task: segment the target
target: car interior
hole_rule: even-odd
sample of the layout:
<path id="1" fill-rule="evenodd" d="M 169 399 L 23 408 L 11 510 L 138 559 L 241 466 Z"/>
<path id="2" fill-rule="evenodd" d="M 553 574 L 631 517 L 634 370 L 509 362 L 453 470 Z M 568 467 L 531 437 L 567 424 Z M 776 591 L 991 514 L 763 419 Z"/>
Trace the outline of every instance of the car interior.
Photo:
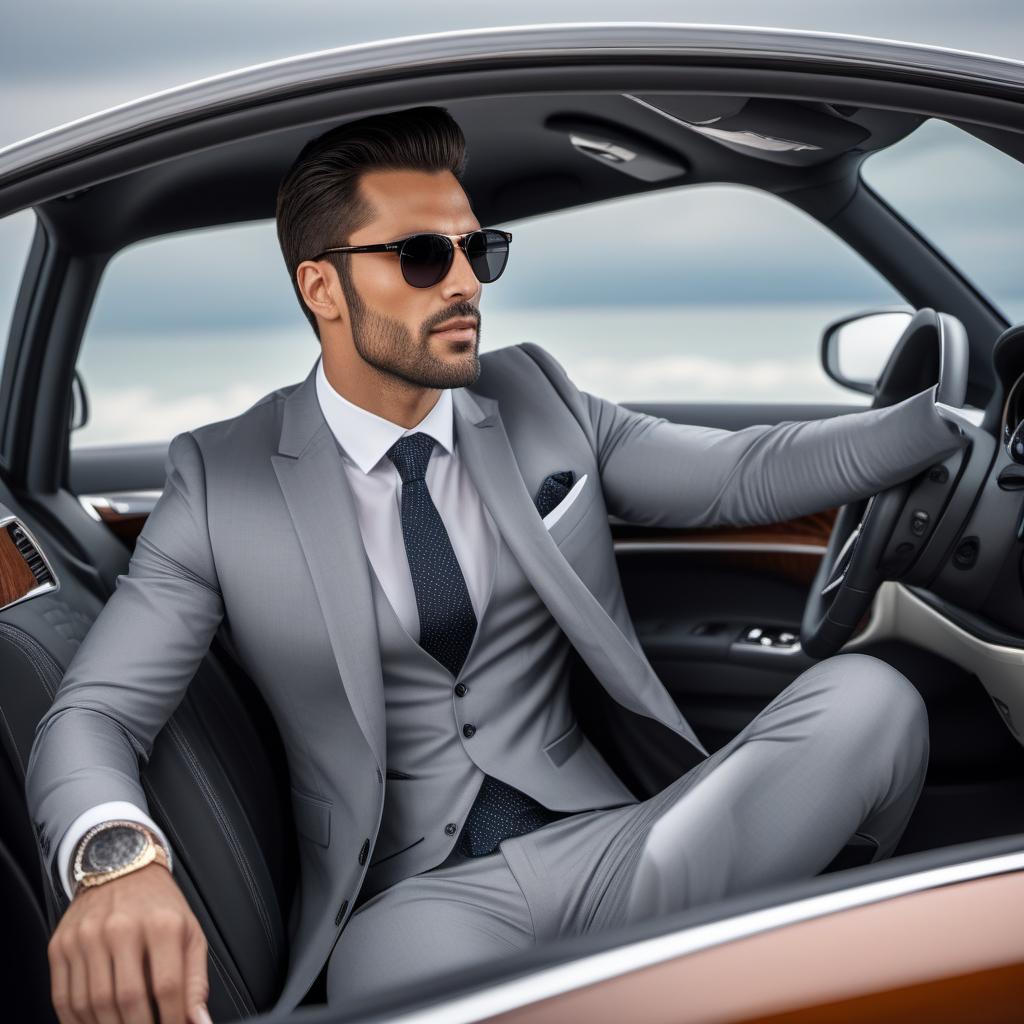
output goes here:
<path id="1" fill-rule="evenodd" d="M 128 244 L 166 234 L 273 218 L 277 182 L 305 141 L 344 119 L 439 98 L 464 130 L 472 157 L 464 184 L 481 225 L 499 225 L 645 192 L 730 182 L 769 192 L 814 218 L 869 262 L 920 312 L 927 344 L 908 335 L 880 405 L 931 386 L 940 370 L 936 310 L 963 326 L 963 399 L 979 413 L 969 428 L 973 452 L 935 470 L 932 522 L 887 570 L 870 611 L 846 623 L 849 647 L 889 661 L 908 677 L 926 700 L 932 751 L 926 785 L 895 858 L 1024 832 L 1024 726 L 1012 716 L 1023 708 L 995 696 L 1024 658 L 982 672 L 980 649 L 959 637 L 966 630 L 994 651 L 1024 649 L 1020 498 L 1024 469 L 1009 454 L 1024 422 L 1024 339 L 968 280 L 860 178 L 865 157 L 897 143 L 925 121 L 926 114 L 862 83 L 860 102 L 817 99 L 813 84 L 784 89 L 751 76 L 728 89 L 658 86 L 654 73 L 609 72 L 607 87 L 560 88 L 553 67 L 546 89 L 536 81 L 472 90 L 468 83 L 372 83 L 366 87 L 297 93 L 275 104 L 177 124 L 171 118 L 150 138 L 122 137 L 104 151 L 76 154 L 74 174 L 55 160 L 21 181 L 1 183 L 7 210 L 30 203 L 38 219 L 10 329 L 0 388 L 4 441 L 0 504 L 1 612 L 0 900 L 15 943 L 2 971 L 20 1020 L 50 1021 L 47 939 L 67 901 L 46 871 L 24 800 L 24 773 L 36 727 L 74 653 L 128 566 L 132 548 L 164 483 L 166 443 L 70 447 L 69 433 L 87 414 L 87 400 L 75 372 L 78 349 L 108 261 Z M 269 713 L 233 647 L 227 618 L 141 773 L 150 810 L 175 846 L 177 877 L 210 942 L 211 1013 L 218 1021 L 253 1016 L 272 1007 L 284 980 L 297 863 L 286 757 Z M 681 531 L 611 520 L 626 602 L 652 665 L 709 751 L 722 746 L 814 659 L 799 645 L 809 594 L 854 526 L 835 510 L 764 526 Z M 585 731 L 639 798 L 650 797 L 693 762 L 658 724 L 612 707 L 577 656 L 572 681 Z M 752 424 L 829 417 L 860 408 L 852 402 L 625 402 L 631 408 L 677 422 L 736 429 Z M 957 126 L 1021 160 L 1020 137 L 964 119 Z M 832 884 L 871 855 L 853 843 L 815 884 Z M 623 752 L 640 741 L 656 752 L 660 771 L 637 776 Z M 905 488 L 889 522 L 912 515 L 922 491 Z M 322 976 L 304 1002 L 324 1002 Z M 419 994 L 439 993 L 446 983 L 437 978 Z M 391 994 L 409 1006 L 417 993 Z"/>

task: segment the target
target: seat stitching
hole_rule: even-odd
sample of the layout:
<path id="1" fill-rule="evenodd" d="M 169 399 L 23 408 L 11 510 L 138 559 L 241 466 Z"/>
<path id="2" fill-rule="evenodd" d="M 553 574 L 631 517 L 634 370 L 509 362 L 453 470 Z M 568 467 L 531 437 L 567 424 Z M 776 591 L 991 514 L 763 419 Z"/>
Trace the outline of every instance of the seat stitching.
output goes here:
<path id="1" fill-rule="evenodd" d="M 5 730 L 10 740 L 10 744 L 19 765 L 23 777 L 25 776 L 26 768 L 19 749 L 15 740 L 14 734 L 2 706 L 0 706 L 0 719 L 2 719 Z"/>
<path id="2" fill-rule="evenodd" d="M 7 636 L 22 652 L 26 654 L 32 664 L 38 671 L 43 688 L 52 701 L 56 695 L 56 688 L 50 684 L 49 673 L 55 670 L 58 677 L 62 674 L 60 668 L 49 653 L 32 637 L 23 630 L 6 623 L 0 623 L 0 634 Z M 44 658 L 39 657 L 40 652 L 44 654 Z"/>
<path id="3" fill-rule="evenodd" d="M 174 847 L 181 852 L 186 862 L 189 858 L 186 852 L 187 846 L 181 833 L 171 822 L 164 806 L 158 795 L 148 786 L 147 799 L 152 806 L 157 809 L 161 818 L 165 822 L 164 827 L 171 839 Z M 208 950 L 210 954 L 216 961 L 220 969 L 222 977 L 237 994 L 238 999 L 234 1000 L 237 1008 L 240 999 L 243 1010 L 250 1014 L 256 1013 L 255 1003 L 246 989 L 241 989 L 223 966 L 212 944 L 208 940 Z M 211 918 L 211 924 L 216 927 Z"/>
<path id="4" fill-rule="evenodd" d="M 168 724 L 169 731 L 182 752 L 189 768 L 228 842 L 248 889 L 267 939 L 272 956 L 276 959 L 279 951 L 270 920 L 270 916 L 256 883 L 254 874 L 235 831 L 231 825 L 211 786 L 207 777 L 181 729 L 172 719 Z"/>
<path id="5" fill-rule="evenodd" d="M 225 968 L 216 950 L 212 945 L 208 945 L 208 951 L 210 958 L 222 981 L 229 996 L 232 1001 L 237 1012 L 250 1016 L 257 1011 L 255 1005 L 250 999 L 247 1005 L 245 1000 L 241 998 L 241 994 L 229 972 Z"/>

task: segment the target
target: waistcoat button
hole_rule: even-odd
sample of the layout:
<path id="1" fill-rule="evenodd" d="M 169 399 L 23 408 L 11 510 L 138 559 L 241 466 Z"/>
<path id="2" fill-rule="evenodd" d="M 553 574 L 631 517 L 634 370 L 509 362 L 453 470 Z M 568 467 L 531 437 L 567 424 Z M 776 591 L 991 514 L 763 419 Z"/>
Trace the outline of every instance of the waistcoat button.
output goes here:
<path id="1" fill-rule="evenodd" d="M 446 834 L 450 835 L 454 835 L 457 830 L 457 825 L 454 823 L 448 823 L 445 827 Z"/>
<path id="2" fill-rule="evenodd" d="M 460 697 L 464 696 L 468 692 L 468 688 L 464 684 L 460 682 L 455 686 L 454 690 L 456 695 Z"/>
<path id="3" fill-rule="evenodd" d="M 369 838 L 365 839 L 359 852 L 358 861 L 360 865 L 364 864 L 367 858 L 370 843 Z"/>
<path id="4" fill-rule="evenodd" d="M 343 902 L 336 915 L 334 922 L 336 927 L 340 924 L 348 907 L 348 901 L 346 898 Z"/>
<path id="5" fill-rule="evenodd" d="M 476 727 L 471 724 L 467 724 L 463 726 L 463 734 L 468 738 L 473 736 L 476 731 Z"/>

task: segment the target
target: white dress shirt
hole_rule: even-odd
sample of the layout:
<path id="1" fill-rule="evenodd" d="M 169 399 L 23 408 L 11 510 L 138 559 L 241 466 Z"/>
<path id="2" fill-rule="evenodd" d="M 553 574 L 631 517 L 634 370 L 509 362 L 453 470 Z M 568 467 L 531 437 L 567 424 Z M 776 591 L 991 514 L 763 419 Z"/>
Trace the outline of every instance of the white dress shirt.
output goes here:
<path id="1" fill-rule="evenodd" d="M 329 384 L 320 358 L 316 374 L 317 397 L 323 414 L 341 449 L 342 461 L 355 501 L 361 536 L 371 565 L 400 622 L 414 640 L 419 641 L 419 620 L 414 589 L 401 527 L 401 476 L 386 452 L 400 437 L 422 431 L 436 439 L 425 473 L 426 486 L 444 524 L 465 580 L 473 608 L 479 622 L 486 599 L 496 552 L 496 529 L 455 449 L 452 391 L 444 389 L 435 404 L 417 425 L 407 428 L 374 414 L 347 400 Z"/>

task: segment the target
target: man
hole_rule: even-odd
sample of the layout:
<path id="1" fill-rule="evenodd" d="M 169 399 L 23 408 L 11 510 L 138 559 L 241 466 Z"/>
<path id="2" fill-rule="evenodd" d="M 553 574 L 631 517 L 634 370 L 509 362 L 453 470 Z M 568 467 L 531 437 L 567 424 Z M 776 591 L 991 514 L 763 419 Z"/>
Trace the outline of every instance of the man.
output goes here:
<path id="1" fill-rule="evenodd" d="M 768 523 L 852 501 L 909 478 L 964 444 L 927 390 L 895 406 L 823 420 L 725 431 L 668 423 L 579 391 L 547 352 L 527 343 L 478 357 L 481 286 L 500 276 L 508 253 L 508 233 L 480 227 L 460 183 L 465 161 L 463 134 L 444 109 L 423 106 L 348 123 L 307 144 L 279 186 L 278 239 L 298 298 L 322 348 L 305 382 L 269 394 L 239 416 L 179 434 L 170 442 L 167 485 L 138 540 L 130 566 L 69 666 L 33 749 L 26 782 L 31 812 L 55 850 L 50 864 L 73 899 L 50 943 L 53 997 L 61 1022 L 151 1021 L 146 995 L 153 993 L 162 1022 L 207 1022 L 206 943 L 173 877 L 173 849 L 146 810 L 137 764 L 172 713 L 221 621 L 230 621 L 232 645 L 275 716 L 288 755 L 301 860 L 301 891 L 281 1009 L 297 1005 L 326 962 L 328 1001 L 342 1001 L 562 935 L 606 928 L 761 885 L 816 874 L 858 830 L 891 855 L 922 786 L 929 744 L 923 701 L 902 674 L 875 658 L 848 654 L 826 659 L 802 674 L 727 745 L 709 756 L 645 659 L 623 601 L 606 516 L 665 526 Z M 566 680 L 573 646 L 617 704 L 669 731 L 701 759 L 653 796 L 639 801 L 607 764 L 574 717 Z"/>

